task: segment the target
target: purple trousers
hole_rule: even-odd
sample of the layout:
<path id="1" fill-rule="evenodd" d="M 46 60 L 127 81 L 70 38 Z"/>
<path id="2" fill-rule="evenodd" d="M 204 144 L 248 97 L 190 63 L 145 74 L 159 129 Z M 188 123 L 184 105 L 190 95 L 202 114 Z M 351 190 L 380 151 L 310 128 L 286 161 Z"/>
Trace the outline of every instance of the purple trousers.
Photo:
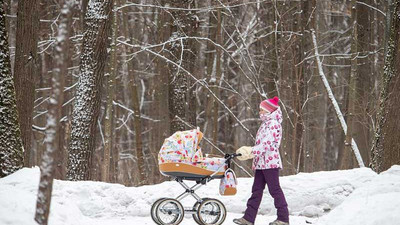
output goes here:
<path id="1" fill-rule="evenodd" d="M 289 214 L 287 206 L 288 206 L 283 192 L 280 186 L 279 181 L 279 168 L 275 169 L 255 170 L 254 182 L 252 188 L 252 194 L 247 203 L 247 208 L 243 217 L 245 219 L 250 222 L 254 223 L 262 198 L 264 189 L 266 184 L 267 184 L 270 195 L 273 197 L 274 201 L 275 208 L 277 209 L 277 219 L 284 222 L 289 222 Z"/>

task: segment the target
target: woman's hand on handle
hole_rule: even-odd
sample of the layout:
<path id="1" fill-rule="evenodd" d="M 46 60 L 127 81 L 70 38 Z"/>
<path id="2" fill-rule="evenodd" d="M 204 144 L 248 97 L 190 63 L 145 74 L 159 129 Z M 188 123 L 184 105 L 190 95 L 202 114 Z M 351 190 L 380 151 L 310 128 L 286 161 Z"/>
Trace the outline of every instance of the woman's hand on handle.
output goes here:
<path id="1" fill-rule="evenodd" d="M 254 157 L 254 155 L 252 153 L 252 147 L 248 146 L 243 146 L 236 150 L 237 155 L 238 154 L 240 154 L 242 155 L 237 157 L 238 159 L 243 161 L 244 160 L 250 159 Z"/>

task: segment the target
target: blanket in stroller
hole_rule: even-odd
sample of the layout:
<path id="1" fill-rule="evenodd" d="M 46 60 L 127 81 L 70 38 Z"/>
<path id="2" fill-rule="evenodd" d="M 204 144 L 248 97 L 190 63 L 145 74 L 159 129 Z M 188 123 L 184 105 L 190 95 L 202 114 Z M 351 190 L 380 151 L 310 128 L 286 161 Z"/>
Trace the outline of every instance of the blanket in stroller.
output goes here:
<path id="1" fill-rule="evenodd" d="M 225 158 L 214 158 L 204 157 L 199 144 L 204 134 L 197 129 L 192 129 L 194 130 L 180 131 L 176 132 L 165 140 L 160 150 L 158 157 L 161 173 L 166 164 L 176 163 L 185 164 L 179 168 L 184 168 L 195 167 L 212 172 L 217 171 L 223 173 L 227 167 L 224 167 L 225 162 Z M 193 173 L 197 173 L 195 172 L 200 170 L 192 169 Z"/>

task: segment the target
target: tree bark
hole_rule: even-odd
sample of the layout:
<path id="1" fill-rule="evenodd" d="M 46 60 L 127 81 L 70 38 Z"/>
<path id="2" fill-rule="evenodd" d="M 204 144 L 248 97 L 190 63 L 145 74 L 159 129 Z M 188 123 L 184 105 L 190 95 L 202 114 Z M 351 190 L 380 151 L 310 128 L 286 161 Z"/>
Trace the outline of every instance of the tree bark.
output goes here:
<path id="1" fill-rule="evenodd" d="M 30 157 L 32 134 L 32 127 L 33 111 L 35 92 L 35 78 L 37 77 L 38 69 L 38 62 L 37 49 L 39 30 L 39 0 L 20 0 L 18 3 L 17 22 L 16 41 L 16 47 L 14 71 L 14 80 L 16 91 L 17 105 L 24 151 L 24 160 L 25 166 L 31 166 Z"/>
<path id="2" fill-rule="evenodd" d="M 147 178 L 145 168 L 145 158 L 143 150 L 142 137 L 142 130 L 141 113 L 139 97 L 138 90 L 139 92 L 138 85 L 137 86 L 139 80 L 136 75 L 133 66 L 133 60 L 126 62 L 128 67 L 128 72 L 127 76 L 130 77 L 130 86 L 132 94 L 131 98 L 134 115 L 133 116 L 133 124 L 135 132 L 135 150 L 137 162 L 139 179 L 139 184 L 143 184 L 147 183 Z M 129 18 L 126 10 L 123 16 L 123 31 L 126 37 L 130 39 L 129 24 Z M 132 52 L 126 47 L 125 51 L 127 55 L 130 55 Z"/>
<path id="3" fill-rule="evenodd" d="M 220 96 L 220 92 L 219 89 L 220 85 L 220 81 L 222 74 L 222 67 L 221 62 L 222 56 L 220 47 L 216 47 L 216 56 L 215 85 L 214 92 L 217 98 L 221 97 Z M 219 104 L 215 99 L 214 101 L 213 112 L 213 116 L 212 123 L 213 121 L 212 137 L 213 143 L 217 144 L 218 138 L 218 126 Z M 216 39 L 216 43 L 221 46 L 223 46 L 222 40 L 222 21 L 221 10 L 219 7 L 217 10 L 217 20 Z"/>
<path id="4" fill-rule="evenodd" d="M 174 117 L 178 116 L 194 125 L 195 121 L 192 119 L 196 117 L 193 113 L 191 104 L 196 103 L 192 101 L 193 90 L 192 92 L 189 88 L 191 83 L 184 71 L 171 63 L 169 66 L 169 107 L 171 124 L 170 129 L 171 134 L 177 131 L 185 130 L 185 125 Z M 198 26 L 197 22 L 197 18 L 194 11 L 173 10 L 171 13 L 175 21 L 172 22 L 171 27 L 171 36 L 175 38 L 181 38 L 193 36 L 196 31 Z M 170 46 L 171 56 L 179 65 L 187 70 L 187 71 L 192 72 L 193 64 L 195 55 L 193 46 L 194 46 L 195 41 L 182 39 L 182 41 L 177 41 Z M 175 0 L 170 2 L 172 7 L 195 8 L 194 0 Z"/>
<path id="5" fill-rule="evenodd" d="M 220 47 L 211 46 L 213 45 L 210 42 L 208 46 L 207 63 L 207 70 L 209 77 L 208 83 L 211 87 L 211 89 L 215 95 L 215 96 L 219 98 L 220 94 L 219 88 L 220 84 L 220 80 L 222 73 L 222 67 L 221 62 L 222 56 Z M 206 113 L 206 119 L 205 136 L 210 137 L 213 143 L 217 145 L 218 137 L 218 127 L 219 103 L 210 95 L 206 95 L 207 97 L 205 113 Z M 211 40 L 215 40 L 215 43 L 222 46 L 222 22 L 221 9 L 217 8 L 217 14 L 211 13 L 210 18 L 211 27 L 209 30 Z M 218 153 L 215 148 L 211 147 L 209 154 L 216 154 Z M 214 55 L 213 50 L 216 50 Z"/>
<path id="6" fill-rule="evenodd" d="M 101 91 L 102 83 L 107 56 L 107 49 L 109 42 L 108 38 L 111 22 L 113 0 L 90 0 L 88 6 L 85 18 L 85 30 L 83 40 L 83 44 L 81 56 L 80 69 L 81 74 L 79 78 L 75 99 L 72 121 L 72 128 L 69 149 L 69 153 L 67 177 L 68 180 L 85 180 L 90 179 L 90 168 L 92 154 L 95 146 L 95 137 L 98 117 L 100 109 Z"/>
<path id="7" fill-rule="evenodd" d="M 399 121 L 400 113 L 400 34 L 400 0 L 396 0 L 393 4 L 394 9 L 387 46 L 387 53 L 382 80 L 382 84 L 380 96 L 379 109 L 377 117 L 377 125 L 375 133 L 375 138 L 371 154 L 371 168 L 375 171 L 379 173 L 386 170 L 395 164 L 400 164 L 400 143 L 398 140 L 398 135 L 400 132 L 400 125 Z"/>
<path id="8" fill-rule="evenodd" d="M 47 225 L 50 209 L 53 181 L 56 170 L 55 164 L 56 154 L 62 152 L 59 148 L 59 139 L 61 138 L 59 134 L 60 121 L 62 116 L 62 111 L 64 82 L 68 69 L 64 63 L 67 59 L 69 33 L 68 32 L 69 29 L 68 24 L 69 18 L 74 2 L 67 0 L 59 2 L 63 5 L 60 16 L 60 22 L 55 49 L 56 66 L 53 70 L 51 82 L 52 88 L 48 106 L 47 121 L 45 135 L 45 143 L 46 149 L 42 158 L 40 169 L 40 180 L 36 208 L 35 221 L 42 225 Z"/>
<path id="9" fill-rule="evenodd" d="M 306 76 L 309 72 L 308 67 L 310 62 L 306 61 L 294 68 L 295 70 L 294 84 L 291 85 L 296 88 L 292 88 L 292 95 L 294 96 L 293 103 L 293 109 L 295 109 L 295 113 L 293 113 L 294 121 L 294 127 L 290 128 L 292 131 L 292 140 L 290 140 L 291 144 L 291 161 L 294 166 L 294 174 L 304 170 L 305 157 L 303 152 L 304 148 L 303 136 L 305 132 L 305 119 L 308 115 L 303 115 L 303 107 L 305 100 L 305 93 L 307 93 L 307 85 L 305 85 L 305 80 L 310 79 Z M 299 8 L 304 12 L 299 15 L 300 27 L 298 28 L 303 35 L 315 26 L 316 0 L 311 1 L 302 1 Z M 293 63 L 295 64 L 300 63 L 303 59 L 305 57 L 304 52 L 312 46 L 311 40 L 305 39 L 299 40 L 300 49 L 296 53 L 297 60 Z"/>
<path id="10" fill-rule="evenodd" d="M 353 136 L 357 143 L 360 149 L 360 152 L 366 165 L 368 165 L 370 160 L 371 139 L 373 139 L 373 125 L 370 119 L 370 115 L 374 114 L 375 106 L 375 95 L 373 87 L 375 77 L 379 77 L 377 72 L 379 69 L 374 67 L 375 62 L 374 59 L 375 55 L 369 53 L 374 51 L 374 40 L 373 39 L 375 35 L 372 26 L 375 10 L 371 10 L 368 6 L 361 4 L 357 4 L 357 50 L 361 55 L 357 60 L 358 67 L 357 68 L 357 81 L 355 99 L 356 97 L 355 106 Z M 362 0 L 363 3 L 376 7 L 371 0 Z"/>
<path id="11" fill-rule="evenodd" d="M 327 104 L 326 106 L 327 96 L 324 92 L 324 87 L 321 83 L 318 76 L 318 70 L 315 66 L 310 68 L 309 74 L 305 80 L 308 82 L 306 93 L 308 99 L 304 108 L 304 116 L 305 120 L 304 125 L 306 130 L 304 140 L 303 152 L 300 152 L 301 156 L 299 159 L 293 162 L 294 163 L 299 166 L 299 171 L 311 172 L 320 169 L 320 162 L 322 162 L 326 144 L 326 139 L 321 131 L 325 131 L 327 128 Z M 324 8 L 330 7 L 328 1 L 312 1 L 308 3 L 309 5 L 310 17 L 307 21 L 310 33 L 313 28 L 317 34 L 324 33 L 328 25 L 326 16 L 323 12 Z"/>
<path id="12" fill-rule="evenodd" d="M 206 49 L 205 57 L 206 75 L 207 79 L 210 86 L 214 86 L 218 84 L 217 83 L 215 78 L 216 68 L 215 70 L 216 65 L 215 60 L 216 62 L 216 53 L 213 53 L 216 49 L 212 42 L 207 42 Z M 213 115 L 214 103 L 215 101 L 213 97 L 206 93 L 205 98 L 205 126 L 203 132 L 205 137 L 213 137 L 214 127 Z M 208 17 L 208 24 L 207 31 L 208 31 L 207 35 L 209 39 L 216 41 L 217 33 L 218 19 L 214 13 L 210 13 Z M 215 154 L 216 152 L 214 148 L 210 147 L 210 154 Z M 213 92 L 217 88 L 212 88 Z M 212 4 L 209 1 L 208 4 Z"/>
<path id="13" fill-rule="evenodd" d="M 154 92 L 155 104 L 154 103 L 155 111 L 154 109 L 155 116 L 158 120 L 154 125 L 155 133 L 153 141 L 155 143 L 154 152 L 154 157 L 158 159 L 158 153 L 165 138 L 169 136 L 170 129 L 169 110 L 169 100 L 168 102 L 169 89 L 168 80 L 169 74 L 165 72 L 168 71 L 168 64 L 164 60 L 157 57 L 155 61 L 157 74 L 155 78 Z M 171 31 L 171 25 L 170 27 L 171 19 L 170 14 L 165 10 L 159 10 L 159 17 L 157 21 L 157 28 L 158 36 L 156 40 L 159 44 L 165 41 L 169 38 Z M 160 175 L 157 169 L 156 175 L 157 174 L 159 182 L 163 181 L 166 177 Z M 164 5 L 166 1 L 162 0 L 160 4 Z M 159 54 L 166 55 L 163 51 Z M 162 49 L 157 49 L 159 52 Z"/>
<path id="14" fill-rule="evenodd" d="M 23 145 L 22 145 L 20 129 L 18 121 L 18 115 L 16 103 L 16 96 L 11 70 L 10 56 L 8 42 L 8 37 L 5 24 L 6 19 L 3 7 L 0 7 L 0 82 L 0 156 L 0 178 L 8 175 L 22 168 L 23 164 Z"/>
<path id="15" fill-rule="evenodd" d="M 345 151 L 343 156 L 340 160 L 339 169 L 348 169 L 353 167 L 352 165 L 353 157 L 352 159 L 351 148 L 352 148 L 351 144 L 354 134 L 353 135 L 354 128 L 355 122 L 354 124 L 355 106 L 356 97 L 357 77 L 357 67 L 358 59 L 357 61 L 358 54 L 357 56 L 358 49 L 357 44 L 358 46 L 358 36 L 357 17 L 357 13 L 356 0 L 352 0 L 351 7 L 351 16 L 352 20 L 351 25 L 352 29 L 351 42 L 351 66 L 348 97 L 348 103 L 346 120 L 347 126 L 347 133 L 345 139 Z"/>
<path id="16" fill-rule="evenodd" d="M 107 79 L 107 83 L 106 84 L 107 88 L 106 107 L 104 127 L 104 139 L 103 161 L 101 167 L 102 167 L 101 180 L 104 182 L 110 182 L 110 164 L 111 152 L 113 148 L 113 122 L 114 116 L 113 109 L 113 105 L 115 90 L 115 80 L 117 73 L 118 69 L 117 56 L 117 51 L 116 40 L 118 33 L 118 17 L 117 12 L 113 12 L 112 35 L 112 42 L 110 46 L 111 50 L 110 69 L 110 73 Z M 114 1 L 114 9 L 117 7 Z"/>
<path id="17" fill-rule="evenodd" d="M 65 135 L 69 133 L 66 132 L 68 124 L 64 122 L 60 121 L 62 118 L 63 112 L 67 110 L 62 107 L 65 98 L 67 98 L 66 93 L 64 90 L 69 72 L 68 69 L 71 64 L 70 57 L 71 59 L 71 54 L 70 50 L 71 44 L 70 37 L 72 36 L 72 32 L 73 12 L 76 6 L 76 2 L 73 0 L 60 0 L 59 2 L 62 7 L 61 13 L 59 18 L 60 22 L 57 40 L 54 50 L 54 55 L 51 56 L 55 58 L 55 66 L 53 69 L 52 73 L 54 76 L 58 76 L 59 85 L 60 85 L 59 89 L 61 90 L 58 100 L 59 105 L 58 106 L 61 110 L 59 124 L 57 121 L 57 130 L 58 134 L 57 136 L 58 146 L 54 148 L 56 148 L 55 160 L 56 164 L 54 178 L 57 179 L 65 179 L 67 167 L 67 150 L 65 145 L 64 147 L 65 139 Z"/>

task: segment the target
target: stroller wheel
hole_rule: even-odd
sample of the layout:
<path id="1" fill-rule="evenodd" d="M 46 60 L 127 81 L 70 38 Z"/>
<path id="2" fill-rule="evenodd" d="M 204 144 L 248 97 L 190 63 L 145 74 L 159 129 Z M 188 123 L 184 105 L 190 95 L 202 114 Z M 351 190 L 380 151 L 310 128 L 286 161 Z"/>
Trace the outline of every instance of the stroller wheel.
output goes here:
<path id="1" fill-rule="evenodd" d="M 181 203 L 178 201 L 174 199 L 168 198 L 163 198 L 165 199 L 161 199 L 155 207 L 154 212 L 156 220 L 152 219 L 157 223 L 157 221 L 159 225 L 176 225 L 180 224 L 184 217 L 184 209 Z"/>
<path id="2" fill-rule="evenodd" d="M 159 199 L 155 202 L 152 204 L 151 211 L 151 217 L 152 219 L 155 223 L 160 225 L 160 223 L 157 218 L 156 213 L 156 208 L 162 200 L 167 199 L 165 198 L 161 198 Z"/>
<path id="3" fill-rule="evenodd" d="M 192 214 L 192 216 L 196 223 L 201 225 L 203 224 L 199 221 L 198 216 L 197 214 L 199 206 L 201 202 L 196 201 L 196 202 L 193 207 L 193 209 L 196 213 Z"/>
<path id="4" fill-rule="evenodd" d="M 226 217 L 226 210 L 224 204 L 220 201 L 216 199 L 206 198 L 199 206 L 197 212 L 197 216 L 200 223 L 200 224 L 207 225 L 219 225 L 223 223 Z"/>

